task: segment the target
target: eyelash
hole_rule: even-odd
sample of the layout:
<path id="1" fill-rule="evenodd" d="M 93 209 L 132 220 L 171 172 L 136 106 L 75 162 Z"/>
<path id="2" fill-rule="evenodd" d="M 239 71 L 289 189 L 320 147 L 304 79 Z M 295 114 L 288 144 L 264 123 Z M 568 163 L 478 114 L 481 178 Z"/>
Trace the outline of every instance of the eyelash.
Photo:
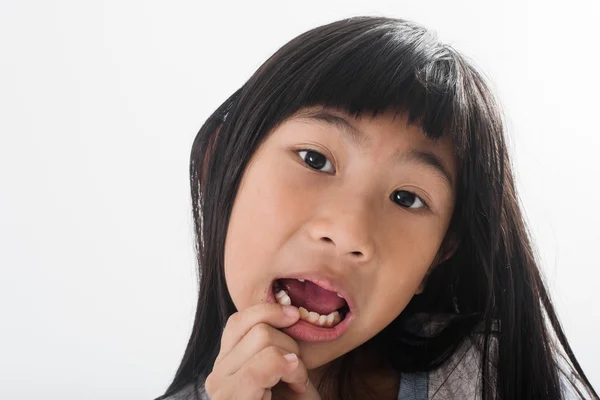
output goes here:
<path id="1" fill-rule="evenodd" d="M 390 197 L 391 198 L 393 197 L 394 193 L 399 192 L 406 192 L 416 197 L 423 204 L 423 208 L 413 208 L 401 206 L 400 204 L 396 203 L 399 206 L 406 209 L 411 210 L 414 212 L 422 212 L 425 210 L 429 209 L 428 204 L 418 195 L 416 193 L 405 190 L 398 191 L 394 191 Z M 331 164 L 328 158 L 320 152 L 316 150 L 309 148 L 305 148 L 296 151 L 297 154 L 304 152 L 311 152 L 316 153 L 323 157 Z M 307 163 L 302 156 L 300 156 L 301 160 L 312 170 L 321 173 L 327 173 L 329 172 L 324 172 L 314 168 L 307 164 Z"/>

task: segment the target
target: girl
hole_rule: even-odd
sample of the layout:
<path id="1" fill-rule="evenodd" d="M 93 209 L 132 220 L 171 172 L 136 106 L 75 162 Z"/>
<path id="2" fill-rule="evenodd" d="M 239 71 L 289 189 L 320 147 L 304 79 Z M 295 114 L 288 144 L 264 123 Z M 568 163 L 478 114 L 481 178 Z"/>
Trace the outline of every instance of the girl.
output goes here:
<path id="1" fill-rule="evenodd" d="M 452 47 L 439 42 L 431 32 L 407 20 L 358 16 L 322 26 L 296 37 L 275 54 L 204 123 L 193 144 L 189 169 L 200 279 L 200 291 L 193 331 L 175 378 L 161 399 L 467 399 L 535 399 L 598 398 L 569 346 L 543 283 L 516 194 L 500 110 L 480 73 Z"/>

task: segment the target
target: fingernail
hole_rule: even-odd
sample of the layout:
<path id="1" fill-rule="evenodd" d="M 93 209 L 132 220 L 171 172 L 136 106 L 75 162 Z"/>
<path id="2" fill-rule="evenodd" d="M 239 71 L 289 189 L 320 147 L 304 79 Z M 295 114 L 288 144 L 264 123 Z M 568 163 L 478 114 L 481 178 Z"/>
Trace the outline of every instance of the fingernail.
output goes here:
<path id="1" fill-rule="evenodd" d="M 283 307 L 284 312 L 287 316 L 292 317 L 296 317 L 299 315 L 299 311 L 296 307 L 292 306 L 286 306 L 288 305 L 284 306 Z"/>
<path id="2" fill-rule="evenodd" d="M 297 355 L 293 353 L 289 353 L 284 355 L 284 359 L 285 357 L 287 361 L 291 363 L 297 360 Z"/>

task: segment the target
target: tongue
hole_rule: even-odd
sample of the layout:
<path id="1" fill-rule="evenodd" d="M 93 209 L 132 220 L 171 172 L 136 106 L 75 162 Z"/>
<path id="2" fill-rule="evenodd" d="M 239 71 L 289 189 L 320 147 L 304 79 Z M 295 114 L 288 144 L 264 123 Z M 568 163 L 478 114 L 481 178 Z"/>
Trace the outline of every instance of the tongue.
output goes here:
<path id="1" fill-rule="evenodd" d="M 337 296 L 336 293 L 324 289 L 309 281 L 301 282 L 295 279 L 281 279 L 277 282 L 287 291 L 293 305 L 297 307 L 303 307 L 309 311 L 313 311 L 323 315 L 327 315 L 341 308 L 346 305 L 345 300 Z"/>

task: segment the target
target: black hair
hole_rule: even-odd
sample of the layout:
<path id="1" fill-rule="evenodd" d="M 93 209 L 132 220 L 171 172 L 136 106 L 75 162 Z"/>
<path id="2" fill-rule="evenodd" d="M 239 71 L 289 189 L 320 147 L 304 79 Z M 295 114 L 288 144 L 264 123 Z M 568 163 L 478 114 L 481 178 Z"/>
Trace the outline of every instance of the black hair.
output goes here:
<path id="1" fill-rule="evenodd" d="M 201 384 L 212 369 L 217 356 L 222 330 L 229 316 L 236 311 L 226 286 L 223 267 L 226 232 L 234 200 L 244 171 L 256 149 L 276 127 L 300 109 L 316 105 L 339 109 L 357 118 L 365 112 L 375 116 L 387 110 L 408 114 L 409 122 L 422 128 L 430 139 L 451 137 L 459 165 L 456 204 L 442 251 L 453 240 L 458 246 L 451 257 L 431 270 L 425 292 L 415 297 L 393 323 L 365 344 L 381 350 L 399 372 L 429 371 L 442 366 L 465 340 L 479 333 L 481 394 L 483 399 L 563 399 L 563 377 L 580 396 L 598 397 L 576 359 L 561 326 L 543 280 L 518 199 L 506 143 L 501 109 L 483 76 L 464 55 L 440 41 L 433 32 L 411 21 L 381 17 L 353 17 L 317 27 L 292 39 L 261 65 L 246 83 L 232 95 L 207 119 L 193 142 L 189 170 L 199 278 L 199 293 L 194 325 L 183 359 L 168 390 L 160 399 L 176 393 L 188 384 Z M 352 393 L 345 388 L 351 379 L 353 351 L 336 360 L 330 395 L 336 398 L 352 398 Z"/>

